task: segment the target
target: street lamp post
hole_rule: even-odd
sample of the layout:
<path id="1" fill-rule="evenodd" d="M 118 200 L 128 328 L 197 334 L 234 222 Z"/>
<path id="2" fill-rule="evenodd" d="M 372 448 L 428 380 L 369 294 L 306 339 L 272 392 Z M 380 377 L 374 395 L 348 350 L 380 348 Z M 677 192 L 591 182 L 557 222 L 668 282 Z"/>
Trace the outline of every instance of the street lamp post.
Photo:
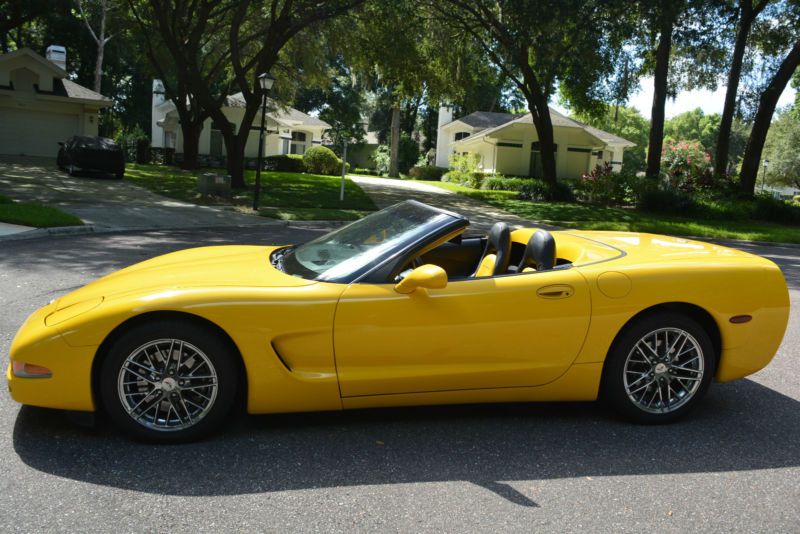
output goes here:
<path id="1" fill-rule="evenodd" d="M 769 163 L 769 159 L 764 159 L 763 162 L 762 184 L 762 193 L 765 189 L 765 181 L 767 168 Z"/>
<path id="2" fill-rule="evenodd" d="M 265 126 L 265 120 L 267 100 L 267 94 L 273 85 L 275 78 L 269 73 L 263 73 L 257 78 L 262 91 L 262 107 L 258 156 L 255 183 L 254 197 L 253 202 L 253 210 L 256 211 L 259 209 L 259 204 L 261 189 L 261 173 L 264 148 Z"/>

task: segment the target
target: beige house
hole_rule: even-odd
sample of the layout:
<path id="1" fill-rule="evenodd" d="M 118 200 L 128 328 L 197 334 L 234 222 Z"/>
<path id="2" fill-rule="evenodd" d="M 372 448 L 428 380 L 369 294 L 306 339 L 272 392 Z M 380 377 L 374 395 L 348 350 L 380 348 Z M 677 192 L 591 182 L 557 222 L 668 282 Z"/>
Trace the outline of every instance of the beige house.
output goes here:
<path id="1" fill-rule="evenodd" d="M 328 123 L 293 108 L 283 108 L 268 100 L 266 119 L 266 131 L 264 151 L 265 156 L 284 154 L 302 154 L 312 146 L 321 145 L 324 131 L 331 127 Z M 178 115 L 174 103 L 165 97 L 161 81 L 155 80 L 153 84 L 151 146 L 157 148 L 174 149 L 176 154 L 183 153 L 183 142 Z M 225 150 L 222 132 L 216 128 L 212 120 L 207 118 L 199 139 L 199 155 L 214 158 L 225 158 Z M 227 102 L 222 111 L 238 132 L 245 110 L 245 102 L 241 92 L 227 97 Z M 251 128 L 245 148 L 245 158 L 256 158 L 258 154 L 260 111 Z"/>
<path id="2" fill-rule="evenodd" d="M 484 172 L 507 175 L 542 177 L 541 155 L 536 131 L 530 114 L 518 115 L 504 113 L 476 112 L 453 120 L 451 108 L 443 107 L 439 112 L 436 165 L 443 168 L 449 167 L 449 155 L 456 153 L 474 153 L 480 158 L 480 165 Z M 553 124 L 556 149 L 556 170 L 558 179 L 577 179 L 603 162 L 610 162 L 614 171 L 619 172 L 622 165 L 625 148 L 636 146 L 632 142 L 569 118 L 551 108 L 550 113 Z"/>
<path id="3" fill-rule="evenodd" d="M 66 53 L 63 47 L 51 46 L 48 50 L 48 60 L 26 47 L 0 56 L 0 154 L 56 157 L 59 148 L 57 143 L 75 135 L 97 136 L 98 131 L 98 114 L 101 109 L 111 106 L 111 100 L 71 81 L 64 69 L 66 64 Z"/>

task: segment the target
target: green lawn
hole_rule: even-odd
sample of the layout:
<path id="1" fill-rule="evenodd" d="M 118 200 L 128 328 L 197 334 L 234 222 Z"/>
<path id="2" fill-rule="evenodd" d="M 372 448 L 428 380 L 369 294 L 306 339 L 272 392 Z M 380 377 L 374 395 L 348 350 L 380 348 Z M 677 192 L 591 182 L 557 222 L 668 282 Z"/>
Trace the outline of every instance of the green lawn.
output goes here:
<path id="1" fill-rule="evenodd" d="M 265 171 L 262 175 L 262 189 L 260 197 L 260 215 L 288 220 L 354 220 L 378 208 L 353 180 L 345 179 L 345 201 L 339 201 L 340 177 L 285 172 Z M 131 164 L 127 168 L 125 177 L 133 183 L 165 196 L 196 203 L 226 204 L 244 206 L 251 205 L 256 171 L 247 171 L 245 177 L 248 186 L 247 190 L 235 191 L 231 198 L 203 198 L 195 191 L 197 174 L 168 166 Z M 212 172 L 225 172 L 218 169 Z"/>
<path id="2" fill-rule="evenodd" d="M 745 220 L 733 220 L 681 218 L 650 214 L 630 208 L 609 208 L 587 204 L 554 202 L 536 202 L 516 199 L 516 193 L 507 191 L 487 191 L 474 189 L 450 183 L 436 182 L 425 182 L 487 203 L 522 217 L 567 228 L 594 230 L 611 230 L 648 232 L 673 235 L 778 242 L 800 243 L 800 227 Z"/>
<path id="3" fill-rule="evenodd" d="M 6 196 L 0 195 L 0 222 L 2 222 L 39 228 L 82 225 L 83 223 L 79 218 L 52 207 L 36 203 L 24 202 L 14 202 Z"/>

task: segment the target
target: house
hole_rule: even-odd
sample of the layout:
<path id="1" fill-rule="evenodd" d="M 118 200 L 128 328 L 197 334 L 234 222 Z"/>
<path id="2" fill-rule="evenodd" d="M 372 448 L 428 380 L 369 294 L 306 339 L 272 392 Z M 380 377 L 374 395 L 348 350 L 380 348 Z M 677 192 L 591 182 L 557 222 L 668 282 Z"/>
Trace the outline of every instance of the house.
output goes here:
<path id="1" fill-rule="evenodd" d="M 290 107 L 283 107 L 270 99 L 267 100 L 266 129 L 264 152 L 265 156 L 285 154 L 303 154 L 311 147 L 322 143 L 323 132 L 331 127 L 328 123 Z M 151 147 L 159 149 L 173 149 L 178 159 L 183 151 L 183 142 L 178 115 L 174 103 L 166 98 L 162 83 L 158 80 L 153 81 Z M 221 160 L 226 156 L 222 132 L 216 127 L 211 119 L 206 119 L 199 140 L 198 155 L 207 160 Z M 245 101 L 241 92 L 227 97 L 226 105 L 221 110 L 238 133 L 245 111 Z M 258 152 L 260 110 L 252 126 L 245 148 L 245 158 L 257 158 Z"/>
<path id="2" fill-rule="evenodd" d="M 0 154 L 56 157 L 59 143 L 74 135 L 96 136 L 98 132 L 98 115 L 101 109 L 111 106 L 111 100 L 70 80 L 66 71 L 66 50 L 59 46 L 50 46 L 47 50 L 47 60 L 27 47 L 0 56 Z"/>
<path id="3" fill-rule="evenodd" d="M 451 107 L 442 107 L 439 111 L 436 163 L 438 167 L 447 168 L 450 155 L 456 153 L 472 153 L 478 155 L 483 172 L 517 176 L 542 177 L 541 158 L 537 133 L 530 113 L 520 115 L 490 112 L 475 112 L 454 120 Z M 610 162 L 613 170 L 617 172 L 621 170 L 625 148 L 636 146 L 632 142 L 569 118 L 550 107 L 556 147 L 556 170 L 558 179 L 577 179 L 603 162 Z"/>

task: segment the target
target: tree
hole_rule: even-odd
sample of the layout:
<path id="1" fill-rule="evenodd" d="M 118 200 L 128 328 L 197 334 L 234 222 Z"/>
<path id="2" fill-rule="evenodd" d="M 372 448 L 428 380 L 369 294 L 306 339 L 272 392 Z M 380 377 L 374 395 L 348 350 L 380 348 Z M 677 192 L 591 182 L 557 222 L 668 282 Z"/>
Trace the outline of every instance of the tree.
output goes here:
<path id="1" fill-rule="evenodd" d="M 645 57 L 643 72 L 652 72 L 654 80 L 654 94 L 651 112 L 651 126 L 648 145 L 646 175 L 652 179 L 659 178 L 664 135 L 666 97 L 677 94 L 678 88 L 715 87 L 720 73 L 724 69 L 725 49 L 724 34 L 727 4 L 720 0 L 643 0 L 639 2 L 641 19 L 647 29 L 636 45 Z"/>
<path id="2" fill-rule="evenodd" d="M 721 115 L 714 162 L 716 175 L 728 175 L 731 138 L 734 116 L 736 109 L 737 95 L 742 72 L 742 67 L 749 36 L 754 23 L 761 12 L 771 0 L 739 0 L 737 7 L 737 29 L 728 73 L 726 93 L 723 111 Z"/>
<path id="3" fill-rule="evenodd" d="M 624 3 L 584 0 L 452 0 L 437 2 L 432 0 L 427 4 L 441 18 L 473 38 L 502 73 L 515 84 L 524 96 L 536 130 L 541 150 L 544 179 L 551 184 L 556 183 L 555 148 L 549 102 L 558 85 L 577 111 L 604 109 L 603 101 L 609 99 L 602 80 L 612 74 L 627 27 L 619 22 L 627 20 Z"/>
<path id="4" fill-rule="evenodd" d="M 685 112 L 670 119 L 665 122 L 664 131 L 665 138 L 670 138 L 676 141 L 698 141 L 708 152 L 713 154 L 716 146 L 720 124 L 720 118 L 719 114 L 715 114 L 705 115 L 701 108 L 697 108 L 694 110 Z"/>
<path id="5" fill-rule="evenodd" d="M 768 182 L 779 185 L 794 187 L 800 189 L 800 157 L 798 157 L 797 148 L 800 144 L 800 117 L 792 110 L 787 110 L 778 115 L 777 119 L 773 122 L 766 139 L 764 149 L 764 154 L 769 160 L 766 177 Z"/>
<path id="6" fill-rule="evenodd" d="M 740 185 L 743 196 L 752 198 L 761 161 L 762 151 L 778 100 L 800 64 L 800 3 L 796 0 L 787 0 L 780 5 L 772 20 L 765 21 L 762 34 L 757 36 L 756 41 L 763 52 L 763 60 L 768 63 L 774 58 L 774 65 L 766 65 L 767 74 L 764 78 L 765 84 L 758 97 L 758 105 L 755 115 L 751 132 L 745 150 L 740 173 Z"/>
<path id="7" fill-rule="evenodd" d="M 181 167 L 188 169 L 198 168 L 199 140 L 204 123 L 211 114 L 201 103 L 191 84 L 199 78 L 207 85 L 218 85 L 225 77 L 225 72 L 230 56 L 227 39 L 218 37 L 226 28 L 231 9 L 230 5 L 216 0 L 187 3 L 183 2 L 174 3 L 169 0 L 153 0 L 139 1 L 129 0 L 129 4 L 147 45 L 147 55 L 157 75 L 163 84 L 166 95 L 174 104 L 179 118 L 183 142 L 183 156 Z"/>
<path id="8" fill-rule="evenodd" d="M 101 88 L 104 55 L 106 44 L 112 39 L 113 35 L 108 35 L 106 32 L 109 14 L 115 6 L 111 0 L 77 0 L 77 2 L 82 19 L 96 44 L 96 58 L 94 74 L 93 90 L 100 94 Z M 93 28 L 92 18 L 97 18 L 95 24 L 98 29 Z"/>
<path id="9" fill-rule="evenodd" d="M 50 6 L 50 2 L 46 0 L 28 0 L 24 1 L 14 0 L 2 0 L 0 3 L 0 36 L 2 36 L 2 53 L 8 52 L 7 42 L 8 44 L 7 34 L 13 30 L 15 30 L 46 13 Z"/>

